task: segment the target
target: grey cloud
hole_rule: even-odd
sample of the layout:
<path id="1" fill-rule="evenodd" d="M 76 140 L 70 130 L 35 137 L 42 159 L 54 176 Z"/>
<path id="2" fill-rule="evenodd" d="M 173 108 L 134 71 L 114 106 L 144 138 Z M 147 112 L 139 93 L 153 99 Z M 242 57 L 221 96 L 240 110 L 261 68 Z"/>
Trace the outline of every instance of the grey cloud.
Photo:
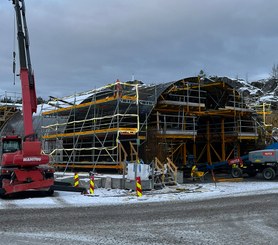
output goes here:
<path id="1" fill-rule="evenodd" d="M 278 37 L 276 11 L 278 4 L 276 0 L 263 1 L 259 0 L 212 0 L 208 1 L 196 0 L 154 0 L 150 1 L 142 0 L 138 1 L 132 0 L 79 0 L 25 0 L 27 9 L 27 18 L 29 26 L 32 61 L 36 73 L 38 96 L 51 95 L 60 96 L 98 87 L 119 79 L 124 81 L 131 79 L 132 73 L 138 79 L 148 83 L 157 82 L 165 82 L 197 74 L 203 68 L 207 74 L 245 77 L 247 73 L 250 79 L 259 77 L 269 73 L 273 64 L 278 62 L 276 45 Z M 13 13 L 11 2 L 0 5 L 0 21 L 6 23 L 10 22 L 7 26 L 1 25 L 0 32 L 8 35 L 1 35 L 0 59 L 1 89 L 12 90 L 10 70 L 13 34 Z"/>

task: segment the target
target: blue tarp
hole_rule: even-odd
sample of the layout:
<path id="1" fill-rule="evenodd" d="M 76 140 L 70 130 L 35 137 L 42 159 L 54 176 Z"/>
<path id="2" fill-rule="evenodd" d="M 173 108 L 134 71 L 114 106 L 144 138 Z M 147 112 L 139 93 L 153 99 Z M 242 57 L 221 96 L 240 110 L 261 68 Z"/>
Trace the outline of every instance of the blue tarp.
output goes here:
<path id="1" fill-rule="evenodd" d="M 266 146 L 265 150 L 266 149 L 278 149 L 278 142 L 274 143 L 270 145 Z"/>

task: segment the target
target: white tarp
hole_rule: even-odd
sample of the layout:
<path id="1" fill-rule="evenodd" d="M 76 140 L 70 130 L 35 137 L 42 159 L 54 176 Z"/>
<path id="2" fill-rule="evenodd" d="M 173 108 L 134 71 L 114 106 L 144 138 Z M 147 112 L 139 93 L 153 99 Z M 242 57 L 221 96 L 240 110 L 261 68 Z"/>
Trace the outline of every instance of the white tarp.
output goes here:
<path id="1" fill-rule="evenodd" d="M 134 163 L 128 163 L 127 168 L 127 179 L 131 180 L 135 180 L 135 173 L 136 167 L 137 165 L 137 169 L 136 176 L 141 178 L 141 180 L 148 180 L 150 175 L 150 165 L 139 163 L 140 164 Z"/>

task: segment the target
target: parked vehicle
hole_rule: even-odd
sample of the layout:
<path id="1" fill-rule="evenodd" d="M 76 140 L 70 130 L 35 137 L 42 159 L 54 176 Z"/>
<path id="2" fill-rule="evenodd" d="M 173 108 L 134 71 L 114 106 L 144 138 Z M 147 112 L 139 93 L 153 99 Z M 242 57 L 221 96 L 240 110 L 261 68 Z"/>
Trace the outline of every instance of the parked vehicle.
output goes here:
<path id="1" fill-rule="evenodd" d="M 231 173 L 234 178 L 242 177 L 243 174 L 246 173 L 250 176 L 256 176 L 258 172 L 259 173 L 262 173 L 263 177 L 267 180 L 271 180 L 275 178 L 277 176 L 278 172 L 278 149 L 265 149 L 263 150 L 258 150 L 249 152 L 248 155 L 228 161 L 229 165 L 233 166 L 232 167 Z"/>

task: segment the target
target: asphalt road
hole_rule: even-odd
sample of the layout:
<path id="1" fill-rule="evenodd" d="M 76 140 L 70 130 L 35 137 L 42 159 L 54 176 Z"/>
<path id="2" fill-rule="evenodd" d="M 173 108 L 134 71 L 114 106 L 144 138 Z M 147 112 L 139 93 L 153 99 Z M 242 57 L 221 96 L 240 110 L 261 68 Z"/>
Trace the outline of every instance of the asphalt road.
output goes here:
<path id="1" fill-rule="evenodd" d="M 278 244 L 278 194 L 273 194 L 216 199 L 194 202 L 173 202 L 93 207 L 50 209 L 14 209 L 0 210 L 0 244 L 12 244 L 16 245 L 31 244 L 64 244 L 94 244 L 98 245 L 107 244 L 115 245 L 128 244 L 155 244 L 159 245 L 182 244 L 271 244 Z"/>

